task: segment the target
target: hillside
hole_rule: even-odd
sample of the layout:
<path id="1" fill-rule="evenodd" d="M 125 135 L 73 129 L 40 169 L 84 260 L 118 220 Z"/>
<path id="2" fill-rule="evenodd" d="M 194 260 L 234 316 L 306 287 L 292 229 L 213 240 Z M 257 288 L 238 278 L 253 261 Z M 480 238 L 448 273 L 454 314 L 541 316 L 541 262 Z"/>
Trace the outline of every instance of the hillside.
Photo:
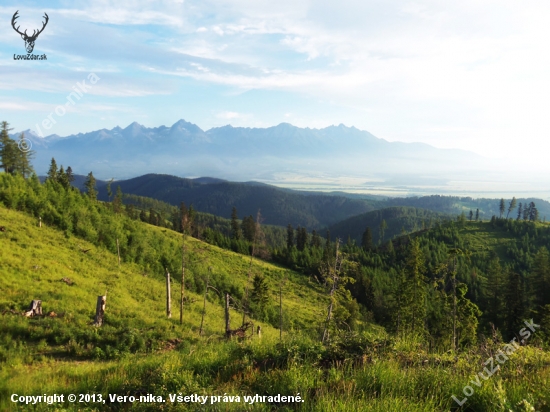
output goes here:
<path id="1" fill-rule="evenodd" d="M 52 406 L 44 403 L 28 406 L 11 402 L 12 394 L 27 395 L 89 393 L 103 398 L 55 404 L 57 409 L 70 411 L 135 410 L 205 410 L 203 404 L 171 400 L 172 395 L 220 396 L 206 410 L 387 411 L 446 411 L 456 409 L 465 385 L 519 328 L 528 315 L 540 323 L 540 328 L 487 383 L 484 379 L 464 401 L 469 409 L 483 411 L 505 410 L 549 410 L 550 354 L 546 351 L 550 338 L 550 305 L 546 305 L 550 263 L 542 247 L 550 238 L 549 224 L 498 219 L 487 222 L 438 222 L 432 229 L 396 239 L 382 247 L 364 250 L 351 243 L 338 248 L 327 239 L 324 247 L 306 242 L 301 251 L 293 243 L 281 256 L 298 260 L 302 270 L 316 266 L 327 281 L 254 259 L 251 274 L 264 276 L 266 289 L 253 285 L 252 291 L 268 290 L 262 307 L 250 304 L 250 318 L 263 329 L 262 337 L 225 340 L 222 301 L 216 291 L 231 293 L 231 327 L 242 324 L 241 310 L 250 261 L 249 256 L 228 252 L 188 236 L 186 243 L 186 296 L 183 325 L 178 322 L 178 281 L 181 268 L 181 233 L 139 222 L 118 211 L 116 203 L 103 203 L 52 180 L 40 185 L 39 179 L 0 174 L 0 278 L 2 325 L 0 332 L 0 409 L 48 411 Z M 458 347 L 450 346 L 452 290 L 439 280 L 450 274 L 449 255 L 455 248 L 468 253 L 456 258 Z M 503 312 L 491 310 L 490 289 L 496 257 L 500 257 L 505 275 L 495 297 Z M 92 326 L 96 299 L 107 291 L 105 326 Z M 172 319 L 166 318 L 164 268 L 172 274 Z M 20 316 L 32 299 L 42 299 L 45 316 L 29 318 Z M 337 259 L 341 259 L 341 283 L 329 301 L 325 286 L 333 283 Z M 199 336 L 205 278 L 212 287 L 206 304 L 205 333 Z M 162 403 L 111 399 L 115 395 L 140 397 L 149 394 L 164 397 Z M 425 281 L 410 282 L 411 262 L 423 261 Z M 279 339 L 279 289 L 282 285 L 283 339 Z M 424 294 L 426 303 L 423 312 L 414 312 L 422 300 L 410 300 L 414 293 Z M 415 313 L 422 313 L 421 333 L 414 333 Z M 243 397 L 257 394 L 267 398 L 245 405 Z M 304 399 L 288 401 L 271 398 L 278 394 Z M 489 321 L 498 322 L 498 331 L 490 333 Z M 117 239 L 123 260 L 119 268 L 117 260 Z M 334 309 L 330 322 L 326 320 L 328 306 Z M 43 227 L 38 227 L 37 215 L 42 216 Z"/>
<path id="2" fill-rule="evenodd" d="M 349 237 L 359 245 L 361 244 L 362 236 L 368 226 L 370 227 L 373 241 L 376 243 L 383 240 L 388 240 L 400 235 L 432 227 L 438 221 L 448 220 L 449 216 L 442 213 L 435 212 L 428 210 L 411 207 L 388 207 L 355 216 L 329 226 L 328 229 L 333 237 L 339 238 L 345 241 Z M 387 226 L 384 230 L 383 239 L 380 227 L 383 219 Z"/>
<path id="3" fill-rule="evenodd" d="M 168 175 L 150 174 L 127 180 L 119 181 L 113 184 L 113 192 L 116 186 L 120 186 L 123 193 L 154 198 L 178 206 L 183 201 L 188 205 L 192 204 L 196 210 L 227 218 L 231 217 L 232 208 L 236 207 L 240 217 L 251 215 L 255 217 L 259 208 L 262 214 L 264 224 L 284 226 L 291 224 L 295 226 L 304 226 L 310 229 L 317 229 L 355 215 L 374 209 L 375 201 L 362 199 L 352 199 L 341 196 L 321 195 L 307 195 L 262 184 L 223 182 L 204 183 Z M 107 201 L 107 191 L 103 185 L 99 190 L 99 198 Z"/>

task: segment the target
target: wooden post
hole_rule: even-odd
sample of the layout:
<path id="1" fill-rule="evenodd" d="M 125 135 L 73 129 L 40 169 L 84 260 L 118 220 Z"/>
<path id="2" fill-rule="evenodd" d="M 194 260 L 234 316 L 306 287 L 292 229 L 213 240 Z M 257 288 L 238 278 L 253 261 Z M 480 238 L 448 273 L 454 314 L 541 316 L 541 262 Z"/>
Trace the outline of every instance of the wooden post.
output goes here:
<path id="1" fill-rule="evenodd" d="M 105 309 L 106 303 L 106 295 L 102 296 L 98 296 L 97 301 L 96 308 L 96 312 L 94 325 L 97 326 L 102 326 L 104 318 Z"/>
<path id="2" fill-rule="evenodd" d="M 166 268 L 166 291 L 167 295 L 166 300 L 166 313 L 168 318 L 171 318 L 171 298 L 170 279 L 170 274 Z"/>
<path id="3" fill-rule="evenodd" d="M 280 340 L 282 340 L 283 323 L 282 312 L 282 282 L 280 285 L 280 306 L 280 326 Z"/>
<path id="4" fill-rule="evenodd" d="M 199 333 L 200 336 L 202 336 L 203 330 L 204 319 L 206 312 L 206 303 L 207 293 L 209 285 L 209 278 L 207 278 L 206 283 L 203 302 L 203 310 L 202 315 L 200 328 Z"/>
<path id="5" fill-rule="evenodd" d="M 184 324 L 183 323 L 183 305 L 184 305 L 185 279 L 185 230 L 182 231 L 184 231 L 183 235 L 182 248 L 182 274 L 181 283 L 180 304 L 180 325 Z"/>
<path id="6" fill-rule="evenodd" d="M 40 215 L 39 217 L 39 228 L 43 227 L 42 226 L 42 221 Z"/>
<path id="7" fill-rule="evenodd" d="M 29 308 L 24 314 L 24 316 L 29 317 L 40 316 L 42 315 L 42 311 L 41 300 L 32 300 L 29 306 Z"/>
<path id="8" fill-rule="evenodd" d="M 230 297 L 229 293 L 225 293 L 225 325 L 226 337 L 229 338 L 231 334 L 230 323 L 229 305 L 229 301 Z"/>
<path id="9" fill-rule="evenodd" d="M 257 335 L 260 340 L 261 338 L 261 327 L 259 324 L 257 327 Z"/>
<path id="10" fill-rule="evenodd" d="M 118 260 L 118 264 L 120 267 L 120 254 L 119 241 L 117 237 L 116 242 L 117 246 Z"/>

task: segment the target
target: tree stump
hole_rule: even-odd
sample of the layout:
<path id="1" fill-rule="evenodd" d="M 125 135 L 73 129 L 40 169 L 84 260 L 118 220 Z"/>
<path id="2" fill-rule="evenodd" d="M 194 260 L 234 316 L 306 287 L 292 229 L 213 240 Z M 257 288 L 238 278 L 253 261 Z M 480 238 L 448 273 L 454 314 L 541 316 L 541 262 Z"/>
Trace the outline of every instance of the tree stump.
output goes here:
<path id="1" fill-rule="evenodd" d="M 260 340 L 261 338 L 261 327 L 259 324 L 257 327 L 257 335 Z"/>
<path id="2" fill-rule="evenodd" d="M 94 326 L 102 326 L 104 318 L 105 309 L 106 303 L 106 295 L 102 296 L 98 296 L 97 300 L 96 309 L 96 313 L 95 317 Z"/>
<path id="3" fill-rule="evenodd" d="M 29 317 L 40 316 L 42 315 L 42 311 L 41 300 L 32 300 L 30 304 L 29 308 L 24 314 L 24 316 Z"/>

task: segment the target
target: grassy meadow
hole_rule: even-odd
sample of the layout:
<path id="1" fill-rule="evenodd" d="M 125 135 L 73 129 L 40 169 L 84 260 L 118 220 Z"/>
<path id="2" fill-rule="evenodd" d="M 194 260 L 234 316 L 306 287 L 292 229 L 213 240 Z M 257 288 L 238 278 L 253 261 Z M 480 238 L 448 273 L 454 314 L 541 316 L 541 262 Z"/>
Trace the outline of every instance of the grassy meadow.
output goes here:
<path id="1" fill-rule="evenodd" d="M 375 324 L 362 323 L 357 331 L 336 333 L 327 346 L 318 342 L 329 299 L 319 285 L 285 268 L 254 260 L 251 273 L 264 273 L 270 289 L 272 310 L 278 312 L 278 285 L 284 280 L 283 294 L 284 332 L 282 342 L 277 328 L 269 322 L 253 321 L 263 329 L 262 338 L 225 341 L 222 301 L 214 291 L 209 291 L 203 337 L 198 334 L 202 312 L 202 294 L 187 292 L 183 325 L 179 325 L 179 273 L 172 273 L 172 319 L 165 317 L 165 276 L 135 263 L 123 262 L 119 268 L 116 254 L 52 227 L 39 227 L 35 217 L 0 206 L 0 225 L 7 229 L 0 233 L 0 371 L 0 410 L 49 411 L 156 410 L 269 411 L 273 410 L 328 411 L 550 411 L 550 354 L 536 345 L 520 347 L 488 380 L 481 379 L 479 386 L 471 382 L 504 343 L 487 339 L 468 351 L 457 354 L 430 350 L 413 337 L 395 338 Z M 250 259 L 188 237 L 187 242 L 188 275 L 196 284 L 208 276 L 244 290 Z M 38 395 L 45 394 L 101 394 L 107 403 L 76 403 L 21 405 L 10 401 L 11 394 Z M 169 402 L 169 394 L 239 396 L 240 402 L 199 403 Z M 244 395 L 301 395 L 303 403 L 244 403 Z M 167 403 L 110 402 L 108 394 L 136 396 L 151 394 L 165 397 Z M 99 329 L 92 325 L 97 295 L 107 294 L 105 325 Z M 34 298 L 42 300 L 44 315 L 55 311 L 56 317 L 26 318 L 20 315 Z M 142 223 L 144 229 L 176 245 L 181 241 L 181 234 Z M 468 224 L 471 244 L 486 245 L 485 233 Z M 464 399 L 463 389 L 468 384 L 475 392 L 460 406 L 451 398 Z M 236 308 L 231 311 L 233 327 L 239 326 L 243 316 Z M 507 242 L 504 235 L 502 240 L 491 236 L 491 242 Z"/>

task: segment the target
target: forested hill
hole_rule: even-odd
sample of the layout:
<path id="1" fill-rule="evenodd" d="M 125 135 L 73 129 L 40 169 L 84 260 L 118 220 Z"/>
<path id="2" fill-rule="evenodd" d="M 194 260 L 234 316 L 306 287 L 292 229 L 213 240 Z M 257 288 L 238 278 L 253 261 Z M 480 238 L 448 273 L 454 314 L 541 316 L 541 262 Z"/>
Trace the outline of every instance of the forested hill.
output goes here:
<path id="1" fill-rule="evenodd" d="M 236 207 L 240 216 L 256 215 L 260 209 L 264 224 L 285 226 L 289 224 L 314 229 L 318 229 L 356 215 L 375 209 L 376 200 L 352 199 L 341 196 L 324 195 L 320 194 L 308 195 L 254 182 L 243 183 L 212 181 L 205 183 L 201 180 L 180 178 L 168 175 L 150 174 L 113 183 L 112 187 L 113 193 L 118 185 L 123 192 L 157 199 L 178 206 L 182 201 L 199 211 L 227 218 L 231 217 L 232 208 Z M 108 200 L 107 187 L 102 185 L 99 189 L 99 199 Z"/>
<path id="2" fill-rule="evenodd" d="M 453 196 L 429 195 L 431 196 L 413 197 L 390 198 L 380 202 L 381 207 L 400 206 L 407 206 L 431 210 L 456 216 L 462 213 L 469 214 L 470 209 L 474 214 L 479 208 L 479 216 L 481 220 L 489 220 L 493 215 L 500 216 L 500 199 L 463 197 Z M 517 198 L 515 207 L 510 212 L 508 217 L 517 218 L 520 202 L 522 206 L 526 206 L 534 202 L 538 211 L 538 216 L 539 220 L 550 220 L 550 202 L 541 199 L 533 198 Z M 502 216 L 507 217 L 511 199 L 504 199 L 505 206 Z"/>
<path id="3" fill-rule="evenodd" d="M 339 238 L 345 241 L 349 237 L 358 244 L 362 244 L 362 236 L 368 226 L 370 228 L 373 242 L 377 243 L 386 240 L 394 238 L 395 236 L 409 233 L 432 227 L 438 221 L 449 220 L 449 215 L 419 208 L 398 206 L 380 209 L 355 216 L 329 226 L 328 229 L 333 238 Z"/>

